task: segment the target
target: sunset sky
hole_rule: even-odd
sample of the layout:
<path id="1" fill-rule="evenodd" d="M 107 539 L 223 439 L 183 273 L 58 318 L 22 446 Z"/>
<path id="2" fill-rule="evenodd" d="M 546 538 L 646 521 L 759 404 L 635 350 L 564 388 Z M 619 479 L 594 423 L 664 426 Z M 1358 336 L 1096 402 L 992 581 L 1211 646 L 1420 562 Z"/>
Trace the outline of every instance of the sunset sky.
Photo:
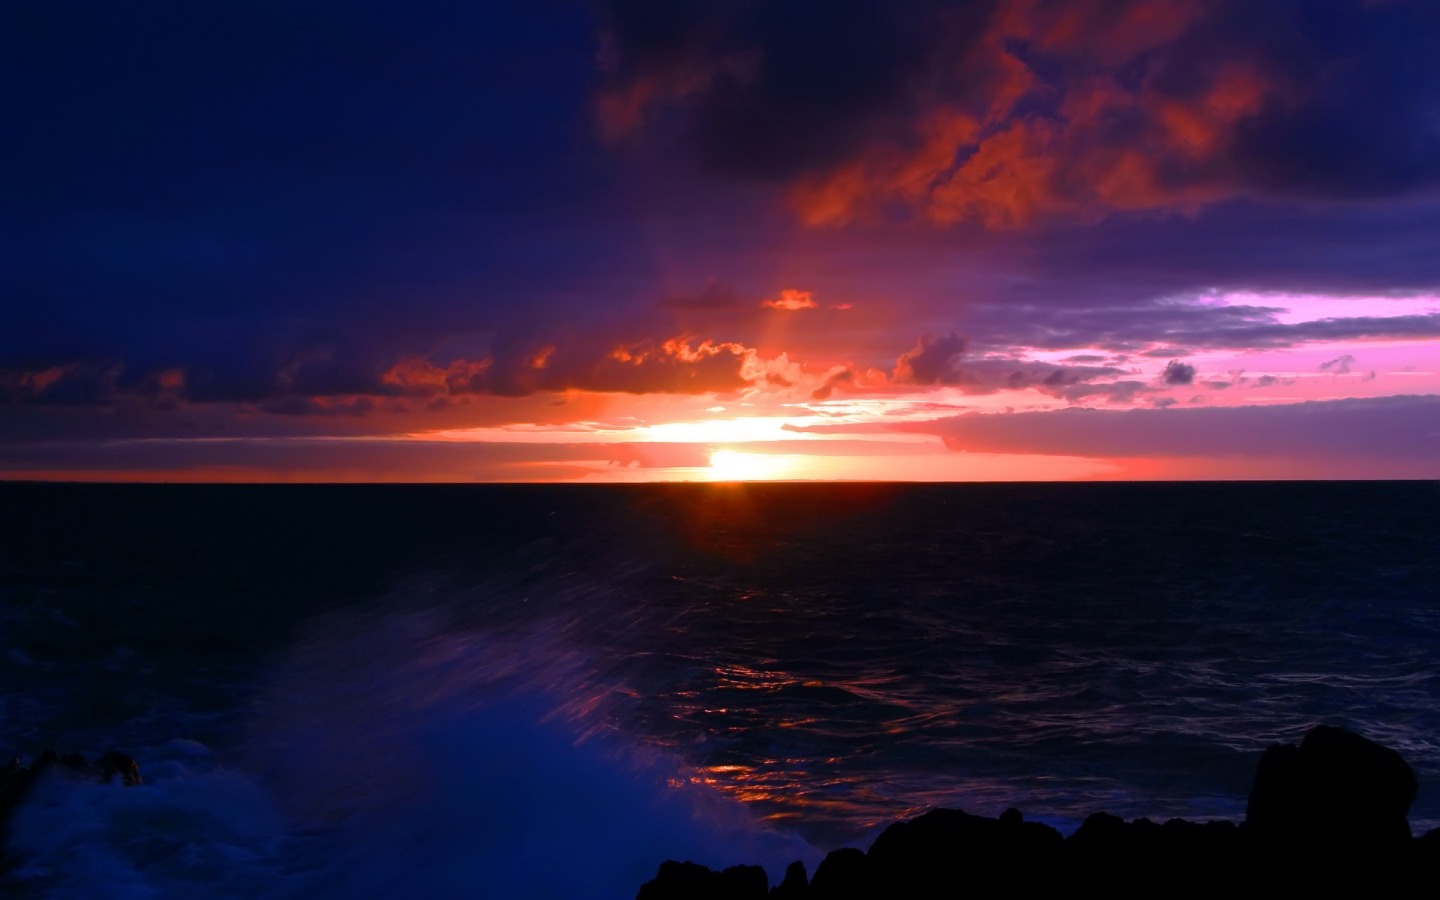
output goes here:
<path id="1" fill-rule="evenodd" d="M 0 478 L 270 481 L 602 481 L 792 479 L 994 480 L 1284 478 L 1440 478 L 1440 5 L 1428 0 L 994 0 L 769 0 L 765 2 L 77 2 L 9 3 L 0 14 Z"/>

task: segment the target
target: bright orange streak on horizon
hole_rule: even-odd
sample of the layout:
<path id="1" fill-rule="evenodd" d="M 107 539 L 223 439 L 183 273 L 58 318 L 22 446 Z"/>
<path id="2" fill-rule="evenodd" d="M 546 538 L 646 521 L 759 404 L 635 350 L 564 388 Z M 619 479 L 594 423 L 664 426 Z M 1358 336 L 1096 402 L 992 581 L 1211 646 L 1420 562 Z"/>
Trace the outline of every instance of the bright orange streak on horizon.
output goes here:
<path id="1" fill-rule="evenodd" d="M 712 452 L 710 459 L 710 476 L 705 480 L 722 481 L 761 481 L 791 479 L 804 477 L 805 466 L 802 460 L 814 458 L 791 454 L 765 454 L 722 449 Z"/>

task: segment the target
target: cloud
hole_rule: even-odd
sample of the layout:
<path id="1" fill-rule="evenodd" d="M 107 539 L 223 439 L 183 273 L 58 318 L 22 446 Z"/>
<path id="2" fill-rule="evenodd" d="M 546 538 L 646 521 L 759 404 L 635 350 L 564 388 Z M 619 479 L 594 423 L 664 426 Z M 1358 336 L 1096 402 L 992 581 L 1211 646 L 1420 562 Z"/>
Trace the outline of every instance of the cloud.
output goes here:
<path id="1" fill-rule="evenodd" d="M 1236 197 L 1317 196 L 1341 199 L 1392 195 L 1434 184 L 1440 175 L 1440 140 L 1431 121 L 1437 79 L 1416 63 L 1433 56 L 1440 15 L 1427 3 L 1364 8 L 1341 0 L 1282 0 L 1260 10 L 1239 0 L 1072 0 L 1004 0 L 959 5 L 936 2 L 837 2 L 656 4 L 630 1 L 604 4 L 602 38 L 606 52 L 598 98 L 606 133 L 676 132 L 718 174 L 789 182 L 800 217 L 811 225 L 834 225 L 886 216 L 899 206 L 935 224 L 977 223 L 991 229 L 1018 229 L 1055 216 L 1091 220 L 1117 211 L 1190 210 Z"/>
<path id="2" fill-rule="evenodd" d="M 1138 395 L 1154 390 L 1153 386 L 1144 382 L 1132 380 L 1122 380 L 1102 383 L 1072 383 L 1061 387 L 1044 389 L 1044 392 L 1071 403 L 1081 403 L 1097 398 L 1109 403 L 1131 403 Z"/>
<path id="3" fill-rule="evenodd" d="M 37 368 L 20 368 L 0 369 L 0 404 L 18 404 L 67 407 L 108 407 L 118 405 L 140 406 L 158 409 L 170 409 L 185 403 L 188 397 L 187 371 L 175 366 L 146 370 L 133 370 L 118 362 L 71 362 Z"/>
<path id="4" fill-rule="evenodd" d="M 404 359 L 385 372 L 381 379 L 392 391 L 411 396 L 486 394 L 518 396 L 541 391 L 558 392 L 572 390 L 600 392 L 693 394 L 736 391 L 765 376 L 764 364 L 758 361 L 755 351 L 736 342 L 697 341 L 680 338 L 615 345 L 606 350 L 594 345 L 513 342 L 498 343 L 487 360 L 455 360 L 443 365 L 421 358 Z"/>
<path id="5" fill-rule="evenodd" d="M 1137 382 L 1094 383 L 1126 374 L 1126 370 L 1110 366 L 1064 365 L 997 354 L 971 358 L 966 355 L 966 341 L 953 332 L 940 337 L 922 335 L 912 348 L 901 353 L 890 371 L 863 369 L 851 363 L 830 368 L 811 395 L 814 400 L 827 400 L 841 386 L 856 394 L 893 394 L 911 392 L 918 387 L 948 386 L 967 394 L 982 394 L 1029 389 L 1071 401 L 1102 395 L 1115 400 L 1129 398 L 1145 387 Z"/>
<path id="6" fill-rule="evenodd" d="M 1188 385 L 1193 383 L 1196 375 L 1196 370 L 1193 365 L 1182 363 L 1176 360 L 1171 360 L 1166 366 L 1162 374 L 1161 379 L 1164 384 L 1173 386 L 1180 385 Z"/>
<path id="7" fill-rule="evenodd" d="M 966 349 L 965 340 L 953 333 L 937 338 L 926 336 L 920 337 L 915 347 L 901 354 L 897 361 L 891 377 L 894 382 L 899 384 L 928 385 L 952 383 L 960 379 L 959 363 Z"/>
<path id="8" fill-rule="evenodd" d="M 761 306 L 781 310 L 793 311 L 805 309 L 813 309 L 816 305 L 810 292 L 784 288 L 776 298 L 767 299 L 762 301 Z"/>
<path id="9" fill-rule="evenodd" d="M 1319 366 L 1320 371 L 1328 371 L 1338 375 L 1350 374 L 1352 365 L 1356 362 L 1356 358 L 1351 354 L 1346 353 L 1337 358 L 1322 362 Z"/>
<path id="10" fill-rule="evenodd" d="M 825 375 L 820 386 L 813 390 L 812 398 L 816 400 L 825 400 L 831 397 L 837 385 L 854 383 L 856 372 L 849 366 L 835 367 Z"/>
<path id="11" fill-rule="evenodd" d="M 1059 350 L 1098 348 L 1114 353 L 1163 358 L 1200 349 L 1278 349 L 1308 344 L 1347 341 L 1402 341 L 1440 338 L 1440 314 L 1371 315 L 1327 318 L 1301 322 L 1282 322 L 1284 296 L 1276 296 L 1271 306 L 1248 303 L 1219 303 L 1205 294 L 1188 297 L 1148 296 L 1129 300 L 1086 303 L 974 303 L 966 309 L 973 344 L 982 339 L 989 346 Z"/>
<path id="12" fill-rule="evenodd" d="M 798 380 L 801 370 L 784 355 L 765 360 L 743 343 L 679 337 L 616 343 L 598 337 L 547 340 L 505 335 L 492 341 L 489 355 L 479 358 L 414 355 L 381 366 L 357 355 L 324 353 L 298 353 L 270 372 L 191 372 L 175 366 L 133 371 L 120 364 L 72 363 L 41 368 L 0 370 L 0 407 L 107 408 L 121 406 L 161 410 L 212 406 L 243 407 L 283 416 L 363 416 L 382 411 L 395 413 L 434 410 L 482 396 L 521 397 L 539 393 L 585 392 L 642 394 L 661 393 L 680 394 L 729 393 L 760 383 L 779 385 Z"/>
<path id="13" fill-rule="evenodd" d="M 991 5 L 985 2 L 948 6 L 902 0 L 888 4 L 866 0 L 793 0 L 789 2 L 748 4 L 711 0 L 680 4 L 654 0 L 619 0 L 601 4 L 601 78 L 596 99 L 602 133 L 614 138 L 664 124 L 666 110 L 685 109 L 684 137 L 711 169 L 745 179 L 789 179 L 818 167 L 833 166 L 860 151 L 873 132 L 917 109 L 917 89 L 941 73 L 937 42 L 958 58 L 975 39 Z"/>
<path id="14" fill-rule="evenodd" d="M 58 365 L 34 370 L 24 370 L 18 369 L 0 373 L 0 390 L 4 390 L 7 399 L 35 398 L 42 396 L 52 387 L 66 377 L 69 373 L 67 367 Z"/>

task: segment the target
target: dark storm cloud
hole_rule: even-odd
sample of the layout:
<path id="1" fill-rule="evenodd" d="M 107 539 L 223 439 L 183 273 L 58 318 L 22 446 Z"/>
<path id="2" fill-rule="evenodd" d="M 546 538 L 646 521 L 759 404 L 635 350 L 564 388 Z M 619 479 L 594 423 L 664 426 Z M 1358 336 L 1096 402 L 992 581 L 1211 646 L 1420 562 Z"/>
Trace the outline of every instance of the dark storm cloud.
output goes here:
<path id="1" fill-rule="evenodd" d="M 940 54 L 960 57 L 978 35 L 993 3 L 983 2 L 941 5 L 913 0 L 789 0 L 774 2 L 616 0 L 602 4 L 603 78 L 600 90 L 601 125 L 614 134 L 636 129 L 667 101 L 682 101 L 693 109 L 683 138 L 714 170 L 750 178 L 788 178 L 840 162 L 858 152 L 866 141 L 918 113 L 932 83 L 948 78 Z"/>
<path id="2" fill-rule="evenodd" d="M 946 225 L 967 220 L 1010 229 L 1055 214 L 1089 217 L 1108 211 L 1193 208 L 1237 196 L 1378 197 L 1430 186 L 1440 174 L 1440 136 L 1433 125 L 1438 83 L 1432 61 L 1440 47 L 1440 13 L 1433 4 L 1364 4 L 1354 0 L 1290 0 L 1264 4 L 1186 0 L 1001 0 L 995 3 L 779 2 L 760 4 L 604 3 L 601 25 L 608 51 L 598 107 L 610 132 L 666 131 L 676 112 L 692 149 L 720 173 L 791 179 L 806 176 L 799 204 L 807 221 L 840 224 L 900 203 Z"/>

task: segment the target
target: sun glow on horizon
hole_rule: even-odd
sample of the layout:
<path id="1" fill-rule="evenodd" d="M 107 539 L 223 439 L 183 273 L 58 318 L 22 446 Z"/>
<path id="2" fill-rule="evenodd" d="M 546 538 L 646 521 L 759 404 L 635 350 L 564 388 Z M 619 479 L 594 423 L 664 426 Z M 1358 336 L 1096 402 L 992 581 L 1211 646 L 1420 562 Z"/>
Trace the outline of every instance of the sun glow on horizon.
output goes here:
<path id="1" fill-rule="evenodd" d="M 749 481 L 780 480 L 798 477 L 806 458 L 788 454 L 753 453 L 726 449 L 713 451 L 710 457 L 710 468 L 704 471 L 704 479 L 712 481 Z"/>

